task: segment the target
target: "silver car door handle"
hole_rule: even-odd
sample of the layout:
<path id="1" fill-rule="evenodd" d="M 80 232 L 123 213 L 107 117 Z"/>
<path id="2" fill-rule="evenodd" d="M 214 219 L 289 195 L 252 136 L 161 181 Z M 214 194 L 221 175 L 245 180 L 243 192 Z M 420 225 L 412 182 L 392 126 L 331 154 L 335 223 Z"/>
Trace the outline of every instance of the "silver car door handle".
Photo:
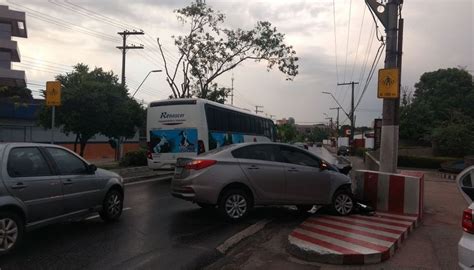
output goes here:
<path id="1" fill-rule="evenodd" d="M 73 184 L 73 181 L 70 179 L 68 179 L 64 181 L 63 184 L 65 185 L 69 185 Z"/>
<path id="2" fill-rule="evenodd" d="M 28 186 L 20 182 L 15 185 L 12 185 L 11 188 L 14 189 L 23 189 L 27 187 Z"/>
<path id="3" fill-rule="evenodd" d="M 255 165 L 251 165 L 251 166 L 247 168 L 251 170 L 255 170 L 259 169 L 259 167 Z"/>

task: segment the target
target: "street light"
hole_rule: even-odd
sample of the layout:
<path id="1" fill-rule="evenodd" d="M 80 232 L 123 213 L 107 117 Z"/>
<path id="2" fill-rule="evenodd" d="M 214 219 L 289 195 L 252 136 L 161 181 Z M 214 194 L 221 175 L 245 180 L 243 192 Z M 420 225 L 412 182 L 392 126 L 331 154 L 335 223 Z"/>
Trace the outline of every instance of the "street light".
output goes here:
<path id="1" fill-rule="evenodd" d="M 138 88 L 137 88 L 132 96 L 132 98 L 133 98 L 140 88 L 151 73 L 160 72 L 162 72 L 162 70 L 151 70 L 146 76 L 142 82 L 140 84 Z"/>
<path id="2" fill-rule="evenodd" d="M 346 115 L 347 117 L 351 117 L 349 115 L 343 108 L 339 103 L 332 93 L 325 91 L 321 92 L 324 94 L 327 94 L 331 96 L 342 110 Z"/>

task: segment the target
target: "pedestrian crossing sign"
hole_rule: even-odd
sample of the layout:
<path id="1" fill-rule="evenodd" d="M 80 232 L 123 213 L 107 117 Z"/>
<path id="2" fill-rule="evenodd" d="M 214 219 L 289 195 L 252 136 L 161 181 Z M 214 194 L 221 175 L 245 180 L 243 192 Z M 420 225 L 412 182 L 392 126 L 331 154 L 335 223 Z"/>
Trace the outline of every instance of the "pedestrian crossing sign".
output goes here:
<path id="1" fill-rule="evenodd" d="M 49 106 L 60 106 L 61 104 L 61 83 L 58 81 L 50 81 L 46 82 L 46 105 Z"/>
<path id="2" fill-rule="evenodd" d="M 398 68 L 391 68 L 389 69 L 380 69 L 378 76 L 378 98 L 395 99 L 399 98 L 399 92 L 400 86 L 399 84 L 400 72 Z"/>

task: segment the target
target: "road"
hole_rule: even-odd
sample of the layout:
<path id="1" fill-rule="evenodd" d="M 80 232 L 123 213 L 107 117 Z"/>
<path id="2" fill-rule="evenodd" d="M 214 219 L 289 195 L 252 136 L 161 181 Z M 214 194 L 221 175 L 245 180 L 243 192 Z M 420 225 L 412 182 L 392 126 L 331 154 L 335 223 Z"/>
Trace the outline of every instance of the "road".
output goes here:
<path id="1" fill-rule="evenodd" d="M 196 268 L 205 265 L 219 256 L 215 248 L 233 235 L 262 219 L 299 221 L 301 217 L 297 212 L 286 207 L 260 207 L 251 212 L 246 220 L 235 225 L 224 221 L 215 210 L 204 210 L 194 204 L 172 197 L 169 192 L 169 181 L 146 181 L 141 183 L 128 184 L 126 188 L 124 211 L 119 223 L 106 224 L 97 216 L 85 220 L 68 222 L 44 227 L 26 234 L 23 245 L 14 253 L 0 258 L 0 269 L 69 269 L 183 269 Z M 314 147 L 309 150 L 331 162 L 333 157 L 325 148 Z"/>
<path id="2" fill-rule="evenodd" d="M 0 266 L 1 270 L 14 269 L 169 269 L 195 268 L 206 263 L 217 256 L 215 248 L 231 236 L 261 219 L 280 215 L 284 217 L 289 209 L 277 208 L 262 208 L 252 212 L 244 222 L 237 224 L 227 223 L 220 218 L 215 210 L 203 210 L 194 204 L 174 198 L 169 193 L 169 181 L 156 181 L 126 186 L 125 210 L 120 221 L 112 224 L 106 224 L 99 218 L 95 218 L 44 227 L 27 234 L 23 245 L 14 253 L 0 258 Z"/>

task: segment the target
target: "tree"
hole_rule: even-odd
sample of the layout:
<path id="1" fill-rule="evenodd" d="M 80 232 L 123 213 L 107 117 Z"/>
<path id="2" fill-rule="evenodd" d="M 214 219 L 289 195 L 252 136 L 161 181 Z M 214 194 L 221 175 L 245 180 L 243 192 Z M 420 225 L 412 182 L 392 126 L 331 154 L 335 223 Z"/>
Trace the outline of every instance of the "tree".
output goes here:
<path id="1" fill-rule="evenodd" d="M 314 127 L 316 128 L 313 128 L 310 134 L 309 139 L 313 141 L 314 142 L 321 142 L 326 139 L 328 139 L 329 135 L 330 135 L 328 129 L 324 128 Z"/>
<path id="2" fill-rule="evenodd" d="M 31 90 L 25 87 L 13 87 L 3 86 L 5 87 L 0 87 L 0 99 L 6 99 L 9 101 L 17 103 L 23 103 L 31 101 L 33 98 Z"/>
<path id="3" fill-rule="evenodd" d="M 226 90 L 218 86 L 215 80 L 224 73 L 235 68 L 244 61 L 251 60 L 258 62 L 264 61 L 267 65 L 267 71 L 277 66 L 280 71 L 287 75 L 287 80 L 292 80 L 298 73 L 297 57 L 293 47 L 284 44 L 284 35 L 278 32 L 276 28 L 272 26 L 270 22 L 259 21 L 253 29 L 249 30 L 238 29 L 234 30 L 223 27 L 225 15 L 212 9 L 201 1 L 175 11 L 178 20 L 184 24 L 189 24 L 189 31 L 186 35 L 173 37 L 180 56 L 175 66 L 171 67 L 166 58 L 158 38 L 158 43 L 165 66 L 167 81 L 173 93 L 172 97 L 177 98 L 189 97 L 193 95 L 198 97 L 220 101 L 224 101 L 228 94 Z M 182 84 L 177 77 L 178 69 L 182 74 Z"/>
<path id="4" fill-rule="evenodd" d="M 277 126 L 277 130 L 278 138 L 283 142 L 290 142 L 294 140 L 296 138 L 297 134 L 296 128 L 294 125 L 290 124 L 285 124 Z"/>
<path id="5" fill-rule="evenodd" d="M 143 110 L 139 104 L 128 96 L 127 89 L 122 86 L 118 83 L 118 77 L 112 72 L 105 72 L 100 68 L 96 68 L 90 71 L 88 66 L 83 64 L 77 64 L 72 72 L 64 75 L 59 75 L 55 78 L 60 81 L 62 85 L 62 105 L 56 108 L 56 125 L 62 129 L 66 134 L 73 133 L 76 135 L 74 147 L 74 151 L 76 151 L 76 144 L 80 143 L 80 150 L 79 154 L 83 156 L 87 142 L 96 134 L 102 134 L 108 136 L 109 138 L 132 137 L 139 126 L 143 124 Z M 48 107 L 44 107 L 40 114 L 40 124 L 46 128 L 51 128 L 51 109 Z"/>
<path id="6" fill-rule="evenodd" d="M 411 103 L 402 104 L 400 116 L 400 137 L 406 139 L 420 143 L 428 143 L 432 144 L 437 152 L 446 154 L 459 155 L 462 153 L 474 153 L 474 149 L 470 148 L 469 144 L 458 142 L 459 147 L 465 149 L 461 151 L 453 146 L 452 142 L 456 142 L 460 138 L 466 139 L 470 133 L 465 131 L 470 130 L 474 122 L 474 87 L 472 75 L 464 69 L 456 68 L 448 68 L 431 72 L 427 72 L 422 75 L 419 82 L 415 84 L 415 91 Z M 463 135 L 458 133 L 462 130 Z"/>

